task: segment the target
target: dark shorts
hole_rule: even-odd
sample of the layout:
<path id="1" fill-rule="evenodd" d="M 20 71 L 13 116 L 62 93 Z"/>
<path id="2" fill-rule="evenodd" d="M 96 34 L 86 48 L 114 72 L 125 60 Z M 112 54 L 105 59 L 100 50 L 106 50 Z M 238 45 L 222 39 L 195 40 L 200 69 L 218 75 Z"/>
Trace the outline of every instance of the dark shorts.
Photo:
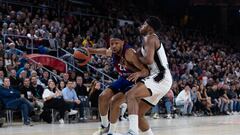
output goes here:
<path id="1" fill-rule="evenodd" d="M 120 78 L 111 84 L 110 85 L 108 88 L 112 90 L 114 93 L 115 94 L 119 92 L 125 93 L 129 90 L 131 89 L 134 84 L 134 83 L 127 80 L 126 78 L 120 77 Z"/>

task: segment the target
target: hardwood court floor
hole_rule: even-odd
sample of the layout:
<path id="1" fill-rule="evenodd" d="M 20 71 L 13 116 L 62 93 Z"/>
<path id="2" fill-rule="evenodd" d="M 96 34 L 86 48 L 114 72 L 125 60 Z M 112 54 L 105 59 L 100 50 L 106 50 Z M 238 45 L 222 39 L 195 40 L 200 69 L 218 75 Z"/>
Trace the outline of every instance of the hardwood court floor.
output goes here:
<path id="1" fill-rule="evenodd" d="M 201 117 L 182 117 L 175 119 L 158 119 L 156 120 L 149 118 L 149 121 L 155 134 L 156 135 L 240 135 L 240 115 L 233 115 L 231 116 L 223 116 Z M 92 133 L 98 129 L 99 123 L 97 122 L 88 122 L 90 123 L 67 124 L 63 125 L 55 124 L 35 123 L 33 127 L 24 126 L 20 123 L 14 123 L 14 125 L 10 127 L 6 126 L 0 129 L 0 135 L 92 135 Z M 123 133 L 127 132 L 128 122 L 119 122 L 118 127 L 119 132 Z"/>

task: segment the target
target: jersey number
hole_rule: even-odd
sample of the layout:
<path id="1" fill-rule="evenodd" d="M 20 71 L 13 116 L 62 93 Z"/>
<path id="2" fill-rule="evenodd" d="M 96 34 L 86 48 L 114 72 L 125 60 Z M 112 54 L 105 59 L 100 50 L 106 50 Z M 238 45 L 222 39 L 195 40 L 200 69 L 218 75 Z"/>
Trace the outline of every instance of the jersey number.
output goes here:
<path id="1" fill-rule="evenodd" d="M 128 71 L 126 69 L 123 65 L 119 64 L 118 65 L 120 70 L 123 71 Z"/>

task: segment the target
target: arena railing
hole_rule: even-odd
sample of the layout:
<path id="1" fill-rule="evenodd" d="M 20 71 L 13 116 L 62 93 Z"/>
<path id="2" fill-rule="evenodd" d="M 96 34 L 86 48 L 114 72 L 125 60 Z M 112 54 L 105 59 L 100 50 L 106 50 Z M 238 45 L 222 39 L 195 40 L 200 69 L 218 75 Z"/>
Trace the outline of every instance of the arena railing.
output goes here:
<path id="1" fill-rule="evenodd" d="M 52 77 L 53 76 L 54 76 L 61 80 L 62 78 L 62 77 L 53 72 L 47 68 L 43 66 L 41 68 L 46 71 L 49 72 L 50 76 L 51 79 Z M 32 62 L 34 66 L 37 66 L 39 63 L 33 59 L 29 58 L 27 60 Z M 20 55 L 24 53 L 24 52 L 18 49 L 16 49 L 19 53 Z"/>
<path id="2" fill-rule="evenodd" d="M 107 86 L 107 83 L 106 85 L 105 80 L 109 80 L 114 81 L 114 79 L 108 75 L 104 73 L 95 67 L 89 64 L 87 64 L 86 67 L 87 73 L 88 72 L 95 73 L 95 75 L 100 75 L 100 80 L 97 81 L 100 81 L 102 83 L 104 88 L 108 87 Z M 76 66 L 78 65 L 75 65 L 74 58 L 72 54 L 62 48 L 59 48 L 59 50 L 64 52 L 65 54 L 62 56 L 67 55 L 69 56 L 67 57 L 70 57 L 69 61 L 63 59 L 63 61 L 65 61 L 68 65 L 69 68 L 72 68 L 82 73 L 86 72 L 86 71 L 80 70 L 82 69 Z M 91 77 L 90 75 L 91 79 L 95 80 L 97 79 L 92 76 Z M 59 54 L 61 54 L 60 51 Z M 85 68 L 84 66 L 83 68 Z"/>
<path id="3" fill-rule="evenodd" d="M 55 44 L 53 49 L 49 49 L 50 46 L 46 45 L 43 47 L 48 47 L 48 51 L 53 51 L 56 57 L 60 58 L 65 55 L 69 55 L 71 60 L 70 62 L 66 60 L 62 59 L 68 66 L 68 67 L 71 71 L 73 69 L 78 71 L 82 73 L 84 73 L 84 71 L 79 68 L 75 64 L 74 60 L 73 55 L 59 46 L 57 41 L 55 39 Z M 15 39 L 10 39 L 15 41 L 19 38 L 21 38 L 24 42 L 26 46 L 27 49 L 30 50 L 29 54 L 38 53 L 38 49 L 34 43 L 34 41 L 38 39 L 39 38 L 30 37 L 19 35 L 8 34 L 4 34 L 3 37 L 3 43 L 5 48 L 8 48 L 6 47 L 7 39 L 8 37 L 12 37 Z M 114 80 L 114 79 L 108 75 L 104 73 L 95 67 L 89 64 L 87 64 L 86 67 L 87 71 L 89 72 L 93 71 L 96 74 L 100 76 L 100 80 L 99 80 L 103 85 L 105 89 L 107 86 L 106 82 L 105 84 L 105 80 L 115 81 Z M 43 40 L 48 40 L 50 39 L 42 38 L 40 39 Z M 97 79 L 95 78 L 91 76 L 92 79 Z M 11 43 L 10 41 L 9 43 Z M 63 55 L 62 53 L 63 51 Z"/>
<path id="4" fill-rule="evenodd" d="M 13 38 L 15 39 L 10 39 L 16 42 L 17 41 L 20 39 L 21 39 L 26 48 L 26 49 L 30 50 L 30 53 L 33 54 L 35 52 L 40 51 L 40 49 L 44 49 L 49 52 L 54 52 L 55 56 L 58 57 L 58 55 L 59 55 L 57 50 L 58 48 L 58 44 L 57 40 L 53 39 L 41 38 L 37 38 L 25 36 L 19 35 L 8 34 L 4 34 L 3 37 L 3 43 L 5 48 L 7 48 L 6 44 L 8 39 L 9 38 Z M 53 43 L 55 44 L 51 44 L 50 40 L 51 40 L 55 41 Z M 39 42 L 39 44 L 35 44 L 35 42 Z M 10 43 L 12 41 L 8 42 Z M 49 41 L 47 42 L 44 41 Z"/>

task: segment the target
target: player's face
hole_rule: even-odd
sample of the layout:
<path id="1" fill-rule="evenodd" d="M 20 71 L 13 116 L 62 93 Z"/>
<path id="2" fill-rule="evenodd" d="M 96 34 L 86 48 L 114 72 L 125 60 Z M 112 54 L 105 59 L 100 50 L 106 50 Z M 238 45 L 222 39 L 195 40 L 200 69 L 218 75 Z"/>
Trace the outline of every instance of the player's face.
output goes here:
<path id="1" fill-rule="evenodd" d="M 118 54 L 116 53 L 120 53 L 121 50 L 124 43 L 125 42 L 119 39 L 112 38 L 111 40 L 110 38 L 110 47 L 113 53 Z"/>
<path id="2" fill-rule="evenodd" d="M 146 21 L 145 20 L 144 25 L 143 23 L 139 29 L 140 33 L 141 34 L 146 34 L 148 30 L 149 25 L 148 25 Z"/>

